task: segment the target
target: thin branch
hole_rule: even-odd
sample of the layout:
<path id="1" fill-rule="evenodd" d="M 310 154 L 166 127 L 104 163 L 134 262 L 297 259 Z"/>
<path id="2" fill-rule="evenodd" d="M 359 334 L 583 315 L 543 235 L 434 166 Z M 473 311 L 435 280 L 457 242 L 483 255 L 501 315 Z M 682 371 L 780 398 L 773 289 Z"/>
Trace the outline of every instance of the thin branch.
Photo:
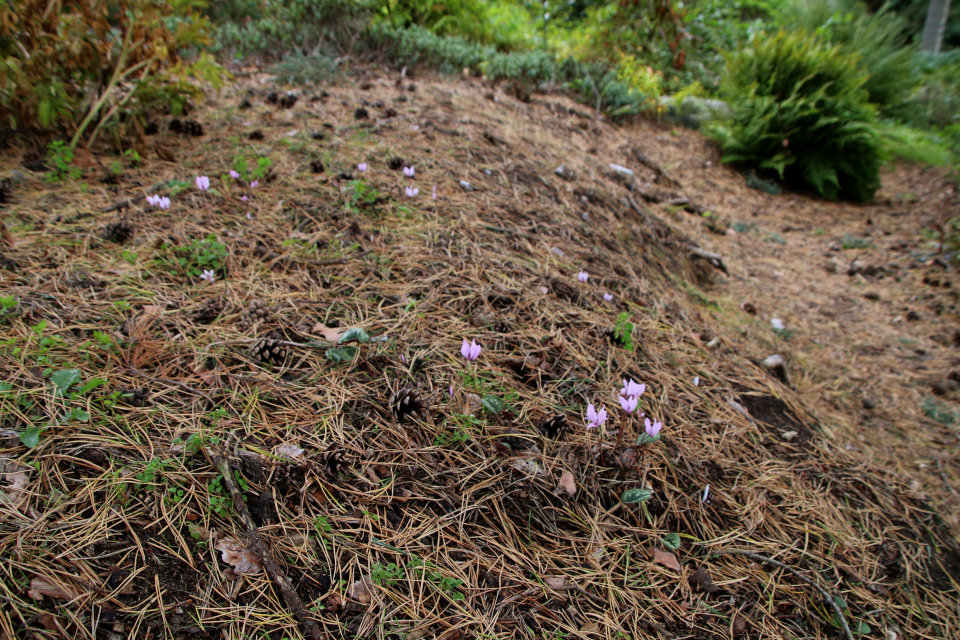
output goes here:
<path id="1" fill-rule="evenodd" d="M 243 521 L 246 528 L 249 545 L 270 577 L 280 590 L 287 604 L 300 624 L 306 636 L 314 640 L 321 640 L 324 636 L 321 630 L 306 609 L 289 579 L 284 574 L 261 537 L 259 531 L 250 514 L 231 471 L 228 458 L 225 454 L 225 441 L 215 464 L 222 475 L 223 479 L 231 494 L 235 510 Z"/>
<path id="2" fill-rule="evenodd" d="M 843 629 L 848 640 L 854 640 L 848 623 L 839 605 L 833 596 L 813 581 L 791 567 L 771 558 L 743 550 L 723 550 L 711 552 L 714 555 L 739 555 L 744 556 L 759 562 L 763 562 L 771 564 L 789 572 L 802 581 L 817 590 L 820 594 L 833 608 L 837 618 L 840 622 Z"/>

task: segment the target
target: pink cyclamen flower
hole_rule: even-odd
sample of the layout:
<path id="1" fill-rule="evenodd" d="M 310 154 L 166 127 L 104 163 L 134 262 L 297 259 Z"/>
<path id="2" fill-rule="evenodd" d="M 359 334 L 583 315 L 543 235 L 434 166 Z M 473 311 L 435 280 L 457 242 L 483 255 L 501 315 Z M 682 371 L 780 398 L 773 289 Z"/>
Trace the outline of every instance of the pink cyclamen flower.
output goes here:
<path id="1" fill-rule="evenodd" d="M 159 206 L 160 199 L 160 195 L 147 195 L 146 198 L 146 202 L 151 205 L 155 206 Z"/>
<path id="2" fill-rule="evenodd" d="M 605 301 L 607 301 L 608 302 L 613 300 L 613 295 L 609 293 L 605 293 L 603 297 Z"/>
<path id="3" fill-rule="evenodd" d="M 200 277 L 203 280 L 205 280 L 211 283 L 215 282 L 215 273 L 213 270 L 209 270 L 205 269 Z"/>
<path id="4" fill-rule="evenodd" d="M 400 356 L 401 362 L 405 364 L 405 355 L 401 353 Z"/>
<path id="5" fill-rule="evenodd" d="M 210 186 L 210 181 L 209 177 L 200 175 L 196 177 L 195 183 L 198 189 L 202 191 L 207 191 Z"/>
<path id="6" fill-rule="evenodd" d="M 644 421 L 646 434 L 650 437 L 654 437 L 659 434 L 662 428 L 661 422 L 657 421 L 651 423 L 650 418 L 645 418 Z"/>
<path id="7" fill-rule="evenodd" d="M 415 187 L 406 187 L 405 190 L 407 197 L 414 197 L 419 194 L 419 189 Z"/>
<path id="8" fill-rule="evenodd" d="M 601 408 L 599 412 L 597 412 L 592 404 L 588 404 L 586 418 L 587 416 L 587 423 L 586 428 L 589 429 L 601 426 L 607 420 L 607 414 L 605 408 Z"/>
<path id="9" fill-rule="evenodd" d="M 579 282 L 583 283 L 588 281 L 589 275 L 588 273 L 584 271 L 580 271 L 577 275 Z"/>
<path id="10" fill-rule="evenodd" d="M 415 168 L 413 167 L 403 167 L 403 172 L 405 176 L 409 178 L 413 178 L 415 173 Z"/>
<path id="11" fill-rule="evenodd" d="M 240 174 L 236 171 L 232 169 L 229 172 L 230 177 L 236 180 L 240 178 Z"/>
<path id="12" fill-rule="evenodd" d="M 624 388 L 620 392 L 621 395 L 628 397 L 638 397 L 645 392 L 645 384 L 638 384 L 632 379 L 629 380 L 623 379 Z"/>
<path id="13" fill-rule="evenodd" d="M 461 348 L 461 355 L 469 361 L 475 361 L 481 353 L 482 347 L 473 340 L 469 343 L 464 338 Z"/>
<path id="14" fill-rule="evenodd" d="M 708 483 L 705 487 L 703 494 L 702 501 L 702 502 L 706 502 L 709 496 L 710 490 L 710 486 Z"/>
<path id="15" fill-rule="evenodd" d="M 161 197 L 158 201 L 157 205 L 160 209 L 165 210 L 169 209 L 171 202 L 169 197 Z"/>
<path id="16" fill-rule="evenodd" d="M 436 185 L 433 185 L 432 190 L 432 199 L 436 200 L 437 198 L 437 189 Z"/>
<path id="17" fill-rule="evenodd" d="M 247 195 L 242 195 L 240 199 L 245 202 L 249 199 Z"/>
<path id="18" fill-rule="evenodd" d="M 259 181 L 255 180 L 249 184 L 251 188 L 255 188 L 259 185 Z"/>
<path id="19" fill-rule="evenodd" d="M 449 388 L 449 394 L 451 398 L 454 396 L 454 386 L 452 383 Z"/>
<path id="20" fill-rule="evenodd" d="M 698 375 L 693 379 L 693 383 L 695 387 L 699 387 L 700 380 Z"/>
<path id="21" fill-rule="evenodd" d="M 621 396 L 619 399 L 621 406 L 626 413 L 631 413 L 637 408 L 638 402 L 638 398 L 634 396 L 635 397 L 629 397 Z"/>
<path id="22" fill-rule="evenodd" d="M 252 220 L 252 217 L 251 212 L 248 211 L 246 214 L 246 219 L 248 220 Z"/>
<path id="23" fill-rule="evenodd" d="M 362 173 L 366 172 L 368 167 L 367 163 L 362 162 L 357 165 L 358 172 Z"/>

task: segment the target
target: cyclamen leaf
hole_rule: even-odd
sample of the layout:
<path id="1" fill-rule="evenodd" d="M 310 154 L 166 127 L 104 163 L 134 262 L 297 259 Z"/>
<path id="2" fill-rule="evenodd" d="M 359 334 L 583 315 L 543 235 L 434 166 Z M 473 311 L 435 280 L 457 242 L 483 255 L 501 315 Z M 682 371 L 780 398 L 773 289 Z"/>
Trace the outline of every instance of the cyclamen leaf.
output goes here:
<path id="1" fill-rule="evenodd" d="M 19 437 L 22 444 L 28 448 L 35 448 L 39 443 L 40 428 L 32 426 L 20 433 Z"/>
<path id="2" fill-rule="evenodd" d="M 338 344 L 355 341 L 362 343 L 369 342 L 370 338 L 366 331 L 363 329 L 358 327 L 354 327 L 347 330 L 339 339 Z"/>
<path id="3" fill-rule="evenodd" d="M 487 395 L 482 398 L 481 403 L 483 407 L 487 412 L 495 415 L 502 411 L 504 407 L 503 401 L 499 397 L 491 395 Z"/>
<path id="4" fill-rule="evenodd" d="M 61 394 L 65 394 L 70 387 L 80 381 L 81 377 L 80 371 L 77 369 L 64 369 L 53 373 L 50 377 L 50 381 L 58 388 Z"/>
<path id="5" fill-rule="evenodd" d="M 649 500 L 652 496 L 652 492 L 644 489 L 632 488 L 634 489 L 629 489 L 624 492 L 621 497 L 621 501 L 625 504 L 641 503 Z"/>
<path id="6" fill-rule="evenodd" d="M 680 536 L 676 533 L 670 533 L 660 540 L 666 548 L 670 550 L 675 550 L 679 548 L 681 544 Z"/>

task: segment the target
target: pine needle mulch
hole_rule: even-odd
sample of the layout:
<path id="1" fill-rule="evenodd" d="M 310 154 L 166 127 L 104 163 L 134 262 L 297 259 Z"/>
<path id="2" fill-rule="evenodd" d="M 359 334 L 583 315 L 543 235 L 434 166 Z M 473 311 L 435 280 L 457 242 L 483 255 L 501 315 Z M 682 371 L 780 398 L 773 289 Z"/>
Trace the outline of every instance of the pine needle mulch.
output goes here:
<path id="1" fill-rule="evenodd" d="M 563 97 L 547 96 L 527 105 L 473 81 L 421 80 L 410 92 L 370 70 L 366 92 L 350 82 L 284 110 L 268 104 L 258 76 L 208 100 L 193 113 L 206 135 L 193 139 L 164 132 L 138 148 L 148 161 L 123 171 L 115 192 L 96 182 L 109 159 L 79 156 L 86 181 L 20 183 L 2 215 L 10 240 L 3 250 L 2 289 L 12 300 L 2 319 L 3 494 L 0 498 L 0 636 L 12 638 L 303 638 L 281 591 L 263 571 L 216 462 L 226 455 L 259 533 L 324 637 L 431 638 L 832 638 L 845 636 L 834 608 L 809 581 L 836 597 L 851 634 L 883 638 L 948 638 L 960 634 L 957 544 L 933 508 L 912 496 L 902 477 L 851 455 L 827 437 L 802 396 L 765 373 L 716 333 L 699 289 L 710 285 L 713 266 L 690 257 L 690 240 L 659 212 L 635 200 L 608 163 L 625 164 L 624 145 L 649 128 L 616 129 Z M 645 428 L 636 414 L 625 418 L 616 399 L 625 377 L 647 384 L 641 410 L 664 425 L 660 441 L 637 444 Z M 225 177 L 238 155 L 271 158 L 271 173 L 253 190 Z M 168 212 L 141 203 L 103 214 L 103 208 L 155 186 L 173 201 Z M 169 186 L 200 174 L 212 176 L 215 194 Z M 610 412 L 602 431 L 584 429 L 587 403 Z M 329 340 L 351 327 L 361 327 L 370 341 L 335 347 Z M 422 406 L 417 419 L 390 409 L 396 393 Z M 104 229 L 122 220 L 134 234 L 129 240 L 109 242 Z M 483 345 L 476 362 L 460 357 L 463 337 Z M 201 263 L 215 267 L 212 285 L 187 271 Z M 369 198 L 352 201 L 349 189 L 362 176 Z M 646 502 L 622 503 L 636 489 L 649 491 Z M 20 442 L 32 426 L 41 429 L 31 449 Z M 729 551 L 747 552 L 776 560 L 790 569 Z M 155 160 L 157 143 L 178 162 Z M 5 172 L 17 168 L 18 155 L 3 156 Z M 370 119 L 354 119 L 365 100 Z M 246 96 L 253 109 L 233 109 Z M 412 181 L 398 169 L 416 166 Z"/>

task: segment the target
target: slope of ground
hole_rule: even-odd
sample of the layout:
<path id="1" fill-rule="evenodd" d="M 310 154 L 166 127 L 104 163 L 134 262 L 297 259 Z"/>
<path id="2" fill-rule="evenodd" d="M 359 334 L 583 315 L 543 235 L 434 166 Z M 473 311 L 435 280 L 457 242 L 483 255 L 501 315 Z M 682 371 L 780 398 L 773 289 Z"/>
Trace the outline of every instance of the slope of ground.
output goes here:
<path id="1" fill-rule="evenodd" d="M 317 626 L 312 637 L 479 638 L 955 637 L 960 631 L 958 597 L 956 421 L 949 383 L 935 399 L 926 390 L 950 373 L 954 313 L 950 270 L 929 265 L 918 231 L 936 216 L 944 177 L 904 168 L 888 174 L 877 206 L 859 207 L 744 189 L 744 177 L 718 163 L 715 148 L 695 134 L 648 122 L 617 128 L 561 96 L 537 96 L 527 104 L 474 80 L 421 79 L 408 87 L 373 69 L 352 83 L 286 100 L 256 73 L 189 114 L 204 127 L 199 138 L 164 131 L 134 142 L 145 162 L 122 170 L 103 157 L 79 156 L 84 179 L 53 183 L 25 170 L 12 150 L 2 157 L 3 172 L 25 171 L 3 213 L 3 425 L 0 513 L 0 636 L 98 638 L 304 637 L 287 600 L 266 574 L 218 466 L 230 461 L 253 522 Z M 618 398 L 625 377 L 646 384 L 640 410 L 664 425 L 659 440 L 637 444 L 643 420 L 620 410 Z M 226 175 L 239 156 L 273 162 L 256 188 Z M 829 252 L 873 267 L 851 277 L 823 271 Z M 786 358 L 790 386 L 754 363 L 776 351 Z M 370 340 L 337 348 L 328 341 L 349 327 L 361 327 Z M 586 429 L 587 404 L 610 412 L 602 429 Z M 172 199 L 168 211 L 135 200 L 149 190 Z M 417 418 L 390 409 L 396 395 L 422 407 Z M 697 247 L 721 254 L 726 274 L 693 253 Z M 484 348 L 472 363 L 459 354 L 465 336 Z M 835 596 L 850 632 L 811 582 Z M 207 193 L 192 185 L 200 174 L 213 177 Z M 771 557 L 790 569 L 731 551 Z M 772 334 L 772 316 L 786 325 Z"/>

